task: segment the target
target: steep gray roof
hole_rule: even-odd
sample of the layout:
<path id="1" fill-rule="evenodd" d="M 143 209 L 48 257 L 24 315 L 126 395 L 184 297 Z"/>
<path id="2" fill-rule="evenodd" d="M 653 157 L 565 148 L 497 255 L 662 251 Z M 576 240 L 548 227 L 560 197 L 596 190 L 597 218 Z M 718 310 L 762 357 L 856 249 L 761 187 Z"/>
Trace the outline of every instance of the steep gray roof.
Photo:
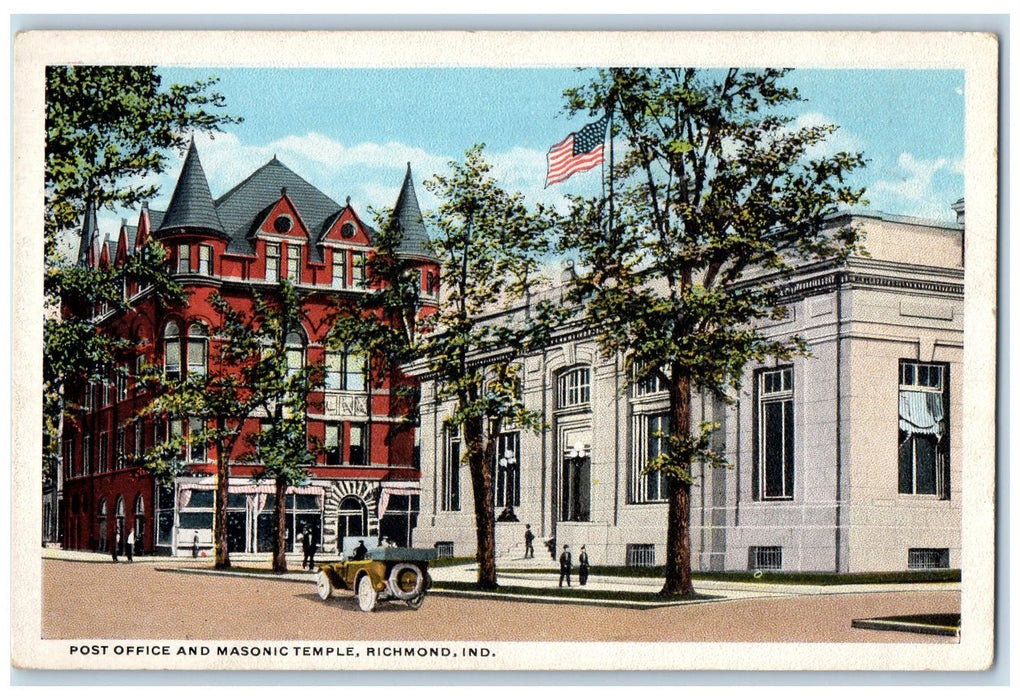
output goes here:
<path id="1" fill-rule="evenodd" d="M 294 204 L 297 211 L 310 233 L 309 255 L 312 261 L 322 262 L 321 250 L 317 244 L 325 232 L 327 225 L 341 209 L 340 205 L 288 168 L 275 157 L 215 201 L 216 211 L 230 240 L 226 252 L 253 255 L 255 251 L 251 234 L 273 204 L 278 201 L 283 189 Z"/>
<path id="2" fill-rule="evenodd" d="M 98 222 L 94 206 L 90 203 L 86 205 L 86 210 L 83 219 L 77 261 L 78 266 L 84 267 L 88 266 L 90 249 L 94 246 L 96 237 L 98 232 Z"/>
<path id="3" fill-rule="evenodd" d="M 394 210 L 394 215 L 397 219 L 402 233 L 401 242 L 397 249 L 397 254 L 431 257 L 430 243 L 414 188 L 410 163 L 408 162 L 405 176 Z"/>
<path id="4" fill-rule="evenodd" d="M 194 141 L 192 140 L 168 208 L 159 228 L 154 230 L 161 234 L 180 228 L 198 229 L 221 233 L 225 232 L 213 202 L 208 182 L 203 170 Z"/>

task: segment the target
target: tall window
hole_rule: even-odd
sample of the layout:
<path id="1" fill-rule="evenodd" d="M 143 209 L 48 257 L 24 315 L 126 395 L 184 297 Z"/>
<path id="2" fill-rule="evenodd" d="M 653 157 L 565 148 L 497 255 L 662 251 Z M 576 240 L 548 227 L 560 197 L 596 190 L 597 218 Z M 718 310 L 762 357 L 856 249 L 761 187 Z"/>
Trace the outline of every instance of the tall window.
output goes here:
<path id="1" fill-rule="evenodd" d="M 587 522 L 590 517 L 590 484 L 591 480 L 590 459 L 590 445 L 579 442 L 565 447 L 562 458 L 560 493 L 560 502 L 561 520 Z"/>
<path id="2" fill-rule="evenodd" d="M 125 429 L 123 425 L 117 427 L 116 432 L 116 465 L 119 469 L 123 467 L 127 447 Z"/>
<path id="3" fill-rule="evenodd" d="M 756 493 L 760 499 L 792 499 L 794 484 L 794 427 L 793 378 L 792 367 L 759 371 L 757 379 L 758 405 L 758 454 L 756 476 L 757 480 Z"/>
<path id="4" fill-rule="evenodd" d="M 188 461 L 193 462 L 207 462 L 207 449 L 206 442 L 201 439 L 201 433 L 204 427 L 202 418 L 190 417 L 188 420 L 189 442 L 188 447 L 189 448 Z"/>
<path id="5" fill-rule="evenodd" d="M 452 426 L 447 430 L 448 442 L 447 458 L 443 466 L 442 479 L 442 511 L 460 511 L 460 490 L 461 440 L 458 426 Z"/>
<path id="6" fill-rule="evenodd" d="M 116 397 L 118 401 L 122 401 L 126 399 L 128 394 L 127 387 L 127 366 L 121 366 L 115 374 Z"/>
<path id="7" fill-rule="evenodd" d="M 326 352 L 324 381 L 326 389 L 353 391 L 364 391 L 366 386 L 365 369 L 366 362 L 363 354 L 355 352 Z"/>
<path id="8" fill-rule="evenodd" d="M 280 243 L 266 243 L 266 280 L 273 282 L 279 281 L 280 269 Z"/>
<path id="9" fill-rule="evenodd" d="M 98 515 L 99 543 L 99 547 L 100 551 L 107 551 L 107 506 L 105 498 L 100 500 L 97 511 Z"/>
<path id="10" fill-rule="evenodd" d="M 324 444 L 326 463 L 328 465 L 339 465 L 343 463 L 342 452 L 342 423 L 325 423 L 325 437 Z"/>
<path id="11" fill-rule="evenodd" d="M 367 278 L 366 267 L 366 256 L 364 252 L 354 252 L 352 255 L 352 288 L 361 289 L 365 287 Z"/>
<path id="12" fill-rule="evenodd" d="M 363 465 L 367 464 L 368 454 L 368 442 L 367 427 L 365 423 L 350 423 L 350 454 L 349 463 L 353 465 Z"/>
<path id="13" fill-rule="evenodd" d="M 108 433 L 104 431 L 99 434 L 97 445 L 98 450 L 97 459 L 97 472 L 104 472 L 109 471 L 108 456 Z"/>
<path id="14" fill-rule="evenodd" d="M 648 415 L 636 415 L 634 421 L 634 440 L 633 445 L 631 491 L 633 502 L 638 503 L 661 501 L 666 498 L 666 486 L 664 474 L 658 470 L 647 473 L 642 473 L 649 461 L 663 454 L 668 450 L 669 418 L 667 413 Z"/>
<path id="15" fill-rule="evenodd" d="M 295 283 L 300 282 L 300 273 L 301 247 L 296 245 L 288 244 L 287 251 L 287 279 Z"/>
<path id="16" fill-rule="evenodd" d="M 211 276 L 213 273 L 212 266 L 213 250 L 211 246 L 205 245 L 199 245 L 199 260 L 198 273 L 202 275 Z"/>
<path id="17" fill-rule="evenodd" d="M 949 498 L 949 450 L 947 389 L 949 369 L 947 365 L 900 360 L 899 368 L 899 492 L 903 494 L 926 494 Z"/>
<path id="18" fill-rule="evenodd" d="M 83 435 L 83 459 L 82 463 L 83 467 L 82 474 L 87 475 L 91 474 L 92 468 L 92 454 L 91 435 Z"/>
<path id="19" fill-rule="evenodd" d="M 304 363 L 304 341 L 302 335 L 295 331 L 288 333 L 285 339 L 285 349 L 287 369 L 287 377 L 292 378 L 300 371 Z"/>
<path id="20" fill-rule="evenodd" d="M 499 434 L 495 458 L 496 488 L 495 498 L 497 507 L 520 506 L 520 434 L 516 432 Z"/>
<path id="21" fill-rule="evenodd" d="M 344 289 L 347 285 L 347 253 L 346 249 L 334 249 L 333 253 L 332 274 L 332 287 L 338 289 Z"/>
<path id="22" fill-rule="evenodd" d="M 189 374 L 205 375 L 207 371 L 208 339 L 209 333 L 205 325 L 199 322 L 195 322 L 189 327 L 188 342 L 188 356 L 187 358 Z"/>
<path id="23" fill-rule="evenodd" d="M 180 377 L 181 369 L 181 355 L 180 332 L 176 323 L 170 322 L 166 327 L 163 334 L 164 344 L 164 370 L 166 375 L 170 378 L 175 379 Z"/>
<path id="24" fill-rule="evenodd" d="M 190 263 L 190 244 L 178 244 L 177 274 L 187 274 L 191 272 Z"/>
<path id="25" fill-rule="evenodd" d="M 566 371 L 560 375 L 558 382 L 558 396 L 557 407 L 562 408 L 588 404 L 590 400 L 590 369 L 586 367 L 580 367 Z"/>

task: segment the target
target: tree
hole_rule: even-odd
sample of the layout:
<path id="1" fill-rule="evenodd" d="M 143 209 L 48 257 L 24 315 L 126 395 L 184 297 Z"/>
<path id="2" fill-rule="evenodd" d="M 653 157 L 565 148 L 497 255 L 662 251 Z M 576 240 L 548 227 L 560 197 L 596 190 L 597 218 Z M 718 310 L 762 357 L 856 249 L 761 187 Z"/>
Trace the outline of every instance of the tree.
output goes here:
<path id="1" fill-rule="evenodd" d="M 273 571 L 286 571 L 285 544 L 286 488 L 307 480 L 307 466 L 314 460 L 306 435 L 308 398 L 319 369 L 293 358 L 291 337 L 301 326 L 302 298 L 285 279 L 272 294 L 265 295 L 252 291 L 253 302 L 250 312 L 234 308 L 227 299 L 215 294 L 211 300 L 221 319 L 212 333 L 208 370 L 178 378 L 167 377 L 159 367 L 148 367 L 144 377 L 153 398 L 139 415 L 189 421 L 197 429 L 167 433 L 166 440 L 145 455 L 144 465 L 164 483 L 183 473 L 182 452 L 188 445 L 209 444 L 215 448 L 217 473 L 214 524 L 215 568 L 229 568 L 230 562 L 227 540 L 227 509 L 231 460 L 247 421 L 258 418 L 263 429 L 250 438 L 250 449 L 241 458 L 261 465 L 256 478 L 273 480 L 276 490 Z"/>
<path id="2" fill-rule="evenodd" d="M 805 350 L 800 338 L 769 339 L 755 322 L 786 315 L 779 296 L 782 281 L 799 261 L 830 258 L 839 262 L 858 249 L 858 232 L 850 228 L 833 229 L 827 221 L 839 208 L 859 203 L 864 192 L 845 183 L 846 176 L 865 163 L 859 153 L 815 154 L 836 126 L 795 126 L 788 107 L 802 98 L 784 82 L 785 70 L 706 70 L 666 68 L 602 70 L 585 85 L 564 91 L 569 113 L 612 114 L 612 136 L 626 148 L 610 169 L 609 195 L 598 199 L 576 199 L 564 228 L 563 247 L 576 253 L 584 271 L 574 280 L 573 299 L 582 303 L 605 356 L 622 355 L 636 382 L 656 376 L 669 390 L 669 448 L 645 467 L 665 475 L 668 505 L 665 582 L 661 594 L 667 596 L 692 596 L 689 523 L 693 465 L 724 466 L 725 458 L 711 449 L 712 424 L 692 425 L 692 392 L 711 392 L 724 398 L 730 388 L 738 386 L 745 365 L 771 358 L 786 359 Z"/>
<path id="3" fill-rule="evenodd" d="M 547 342 L 562 313 L 548 299 L 532 304 L 510 324 L 496 325 L 478 318 L 483 312 L 506 311 L 528 299 L 529 290 L 542 279 L 538 273 L 542 257 L 551 249 L 548 235 L 556 218 L 542 206 L 530 212 L 520 194 L 505 192 L 490 175 L 480 144 L 468 150 L 462 163 L 452 162 L 450 175 L 435 175 L 425 186 L 442 201 L 433 217 L 432 251 L 440 260 L 444 293 L 437 313 L 428 319 L 435 330 L 422 337 L 415 350 L 435 377 L 437 400 L 454 400 L 455 410 L 447 425 L 460 427 L 472 484 L 477 536 L 478 587 L 496 588 L 493 472 L 499 436 L 506 425 L 535 430 L 542 430 L 541 416 L 524 408 L 521 392 L 521 369 L 519 358 Z"/>
<path id="4" fill-rule="evenodd" d="M 44 292 L 50 312 L 44 323 L 44 484 L 59 455 L 59 436 L 63 406 L 62 384 L 66 381 L 86 382 L 107 378 L 113 369 L 113 357 L 125 342 L 98 331 L 89 318 L 97 305 L 104 304 L 111 310 L 126 309 L 130 303 L 122 292 L 121 279 L 126 276 L 154 289 L 152 293 L 169 304 L 182 301 L 180 288 L 171 280 L 165 269 L 166 252 L 152 239 L 123 265 L 102 269 L 74 265 L 59 256 L 57 236 L 86 222 L 101 208 L 132 207 L 156 194 L 156 186 L 141 184 L 142 178 L 165 171 L 170 150 L 184 148 L 190 131 L 213 131 L 241 119 L 215 112 L 224 106 L 223 96 L 210 90 L 216 79 L 166 87 L 153 67 L 107 66 L 49 66 L 46 73 L 45 262 Z"/>

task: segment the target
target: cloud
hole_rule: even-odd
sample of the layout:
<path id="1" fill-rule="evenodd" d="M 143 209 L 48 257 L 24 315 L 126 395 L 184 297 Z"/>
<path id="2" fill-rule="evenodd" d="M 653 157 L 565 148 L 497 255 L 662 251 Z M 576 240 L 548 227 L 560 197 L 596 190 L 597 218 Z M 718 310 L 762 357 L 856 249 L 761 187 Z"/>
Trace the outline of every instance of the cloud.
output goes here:
<path id="1" fill-rule="evenodd" d="M 873 208 L 890 213 L 903 214 L 938 220 L 951 220 L 955 216 L 949 206 L 963 194 L 963 160 L 941 157 L 929 159 L 919 158 L 910 153 L 904 152 L 898 156 L 895 166 L 883 169 L 892 173 L 892 177 L 878 180 L 868 186 L 866 195 Z"/>
<path id="2" fill-rule="evenodd" d="M 816 159 L 831 156 L 840 152 L 857 152 L 865 150 L 861 139 L 841 126 L 823 141 L 807 148 L 805 154 L 808 159 Z M 818 112 L 807 112 L 799 115 L 791 125 L 790 129 L 799 129 L 831 125 L 836 123 L 835 121 Z"/>

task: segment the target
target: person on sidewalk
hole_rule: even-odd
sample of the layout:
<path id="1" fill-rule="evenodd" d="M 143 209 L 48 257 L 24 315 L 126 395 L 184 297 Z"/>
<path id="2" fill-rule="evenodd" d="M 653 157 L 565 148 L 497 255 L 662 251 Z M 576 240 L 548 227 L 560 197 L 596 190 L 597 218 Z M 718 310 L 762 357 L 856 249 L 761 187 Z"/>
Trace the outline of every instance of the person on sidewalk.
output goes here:
<path id="1" fill-rule="evenodd" d="M 589 558 L 584 545 L 582 545 L 580 549 L 579 558 L 579 585 L 584 586 L 587 582 L 589 574 Z"/>
<path id="2" fill-rule="evenodd" d="M 122 546 L 122 534 L 118 526 L 115 530 L 115 535 L 113 544 L 112 557 L 113 561 L 116 562 L 118 561 L 119 553 Z"/>
<path id="3" fill-rule="evenodd" d="M 535 536 L 531 530 L 530 524 L 526 524 L 525 534 L 524 532 L 525 549 L 524 558 L 534 558 L 534 550 L 533 543 Z"/>
<path id="4" fill-rule="evenodd" d="M 559 558 L 560 568 L 559 586 L 562 587 L 565 578 L 568 588 L 571 584 L 572 556 L 568 545 L 563 545 L 563 551 Z"/>
<path id="5" fill-rule="evenodd" d="M 127 537 L 125 551 L 127 558 L 129 563 L 133 562 L 133 552 L 135 541 L 135 535 L 133 527 L 129 532 Z"/>
<path id="6" fill-rule="evenodd" d="M 302 569 L 311 569 L 310 562 L 312 559 L 312 535 L 309 528 L 305 526 L 302 531 L 301 536 L 301 541 L 303 556 L 303 560 Z"/>
<path id="7" fill-rule="evenodd" d="M 199 536 L 197 532 L 194 535 L 192 548 L 192 552 L 193 558 L 198 558 L 199 552 Z"/>

